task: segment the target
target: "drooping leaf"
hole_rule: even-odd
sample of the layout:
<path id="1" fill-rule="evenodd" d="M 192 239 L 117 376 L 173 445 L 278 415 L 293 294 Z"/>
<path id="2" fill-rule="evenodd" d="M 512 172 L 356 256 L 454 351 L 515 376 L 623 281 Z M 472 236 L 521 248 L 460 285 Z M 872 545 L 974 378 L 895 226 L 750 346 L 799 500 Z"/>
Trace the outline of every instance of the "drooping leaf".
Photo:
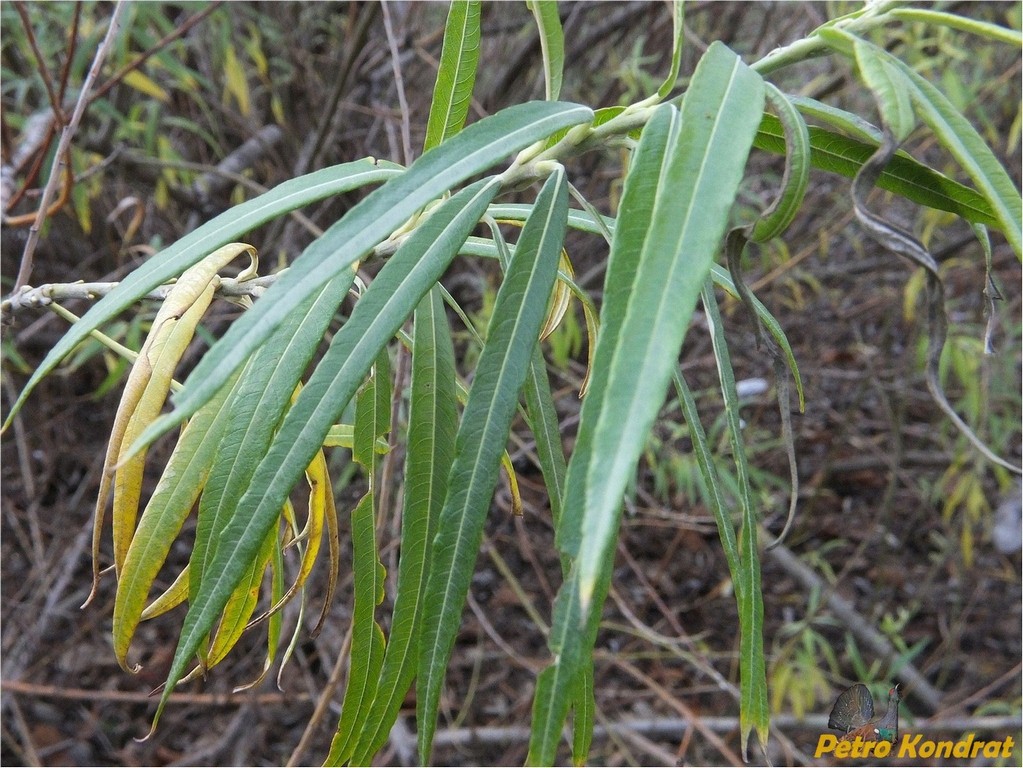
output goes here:
<path id="1" fill-rule="evenodd" d="M 739 577 L 737 589 L 740 624 L 740 735 L 744 759 L 748 760 L 748 741 L 750 730 L 755 729 L 762 745 L 767 745 L 770 713 L 768 701 L 763 640 L 763 601 L 758 544 L 759 521 L 749 481 L 749 469 L 743 440 L 739 401 L 726 340 L 712 284 L 708 281 L 703 290 L 703 301 L 718 370 L 739 490 L 739 500 L 742 513 L 742 523 L 739 534 Z"/>
<path id="2" fill-rule="evenodd" d="M 39 381 L 53 370 L 61 360 L 92 332 L 104 325 L 156 287 L 179 275 L 213 251 L 266 222 L 310 203 L 397 176 L 403 169 L 393 164 L 371 158 L 324 169 L 283 183 L 268 192 L 227 211 L 193 231 L 156 255 L 130 274 L 111 292 L 94 305 L 47 354 L 21 392 L 4 425 L 5 429 Z"/>
<path id="3" fill-rule="evenodd" d="M 392 622 L 373 707 L 366 719 L 351 761 L 355 765 L 366 765 L 374 753 L 385 743 L 403 700 L 415 676 L 419 653 L 421 620 L 428 573 L 427 551 L 435 535 L 437 521 L 447 488 L 447 477 L 452 462 L 457 425 L 454 350 L 440 292 L 435 288 L 420 302 L 415 314 L 408 438 L 404 480 L 405 493 L 401 530 L 401 550 Z"/>
<path id="4" fill-rule="evenodd" d="M 388 342 L 425 293 L 435 283 L 499 189 L 499 180 L 485 178 L 462 191 L 435 209 L 391 257 L 357 303 L 349 320 L 336 334 L 328 350 L 287 415 L 267 453 L 260 462 L 250 484 L 237 506 L 237 511 L 221 535 L 215 557 L 186 616 L 157 718 L 189 658 L 193 655 L 242 574 L 245 563 L 251 560 L 290 492 L 361 383 L 380 350 Z"/>
<path id="5" fill-rule="evenodd" d="M 564 237 L 568 195 L 564 169 L 558 167 L 547 180 L 523 229 L 512 261 L 499 291 L 489 329 L 456 440 L 455 457 L 433 547 L 424 616 L 417 687 L 417 712 L 419 751 L 422 762 L 428 763 L 443 681 L 482 537 L 483 525 L 498 476 L 498 467 L 541 325 L 553 284 Z"/>
<path id="6" fill-rule="evenodd" d="M 605 282 L 603 311 L 590 392 L 584 402 L 576 443 L 568 470 L 567 491 L 558 542 L 565 553 L 576 556 L 571 574 L 559 593 L 549 643 L 556 662 L 542 673 L 535 697 L 529 763 L 551 765 L 579 672 L 594 643 L 602 604 L 608 588 L 622 497 L 650 427 L 659 410 L 690 316 L 721 240 L 749 150 L 762 115 L 764 82 L 723 45 L 715 42 L 705 54 L 694 75 L 680 115 L 670 103 L 659 108 L 645 128 L 627 178 Z"/>
<path id="7" fill-rule="evenodd" d="M 113 615 L 112 637 L 115 656 L 122 668 L 129 670 L 126 659 L 130 643 L 142 615 L 152 584 L 163 565 L 174 541 L 204 486 L 226 425 L 229 404 L 237 382 L 233 380 L 191 419 L 185 428 L 141 517 L 128 549 L 117 586 Z"/>
<path id="8" fill-rule="evenodd" d="M 999 227 L 999 223 L 990 205 L 981 194 L 918 162 L 900 151 L 880 176 L 878 186 L 922 205 L 954 213 L 969 221 Z M 811 162 L 815 168 L 853 178 L 862 166 L 876 150 L 877 146 L 815 126 L 810 126 Z M 765 114 L 755 141 L 757 148 L 779 154 L 785 153 L 784 131 L 778 119 L 772 115 Z"/>
<path id="9" fill-rule="evenodd" d="M 193 370 L 182 391 L 172 398 L 176 409 L 159 420 L 137 442 L 146 443 L 189 416 L 219 388 L 221 382 L 259 347 L 276 326 L 318 287 L 359 260 L 427 204 L 470 177 L 490 167 L 508 155 L 529 146 L 558 129 L 592 120 L 592 112 L 585 107 L 558 102 L 534 102 L 516 105 L 473 124 L 443 144 L 425 153 L 403 174 L 371 193 L 308 247 L 252 308 L 236 321 Z"/>
<path id="10" fill-rule="evenodd" d="M 195 577 L 190 587 L 190 598 L 195 600 L 204 576 L 214 559 L 222 533 L 236 513 L 238 502 L 251 482 L 306 368 L 354 278 L 354 272 L 348 271 L 333 279 L 289 316 L 264 346 L 257 351 L 241 380 L 238 393 L 232 404 L 228 424 L 200 504 L 196 534 L 190 560 Z"/>

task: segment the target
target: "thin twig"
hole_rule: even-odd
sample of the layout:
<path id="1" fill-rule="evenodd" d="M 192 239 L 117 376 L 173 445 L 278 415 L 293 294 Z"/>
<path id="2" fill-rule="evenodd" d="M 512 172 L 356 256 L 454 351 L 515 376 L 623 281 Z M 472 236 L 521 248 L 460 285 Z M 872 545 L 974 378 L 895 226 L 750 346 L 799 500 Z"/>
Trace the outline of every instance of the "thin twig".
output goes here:
<path id="1" fill-rule="evenodd" d="M 477 744 L 528 742 L 531 729 L 527 726 L 483 726 L 438 730 L 434 739 L 434 746 L 461 746 Z M 685 718 L 659 718 L 629 719 L 607 725 L 595 725 L 592 736 L 596 739 L 606 739 L 613 733 L 632 732 L 644 734 L 649 738 L 680 739 L 685 732 L 693 727 L 694 722 Z M 997 732 L 1019 727 L 1019 718 L 1012 716 L 971 717 L 916 721 L 912 730 L 928 732 Z M 772 716 L 772 728 L 823 733 L 827 730 L 827 715 L 809 715 L 801 718 L 791 715 Z M 698 718 L 705 729 L 718 733 L 736 731 L 740 728 L 738 717 L 708 716 Z"/>
<path id="2" fill-rule="evenodd" d="M 41 229 L 47 215 L 50 201 L 53 197 L 59 179 L 63 177 L 65 168 L 69 171 L 69 154 L 71 141 L 77 129 L 88 103 L 88 95 L 99 73 L 105 58 L 119 30 L 121 14 L 126 6 L 123 0 L 118 0 L 112 13 L 108 30 L 95 55 L 70 120 L 64 128 L 58 144 L 50 174 L 41 199 L 35 222 L 30 229 L 16 280 L 14 286 L 15 291 L 27 283 L 32 270 L 34 252 L 38 242 Z"/>
<path id="3" fill-rule="evenodd" d="M 400 56 L 391 21 L 389 2 L 383 1 L 381 6 L 388 45 L 390 50 L 397 94 L 401 115 L 403 159 L 406 166 L 411 164 L 413 158 L 412 154 L 410 132 L 410 114 L 405 92 L 400 63 Z"/>
<path id="4" fill-rule="evenodd" d="M 88 100 L 89 104 L 101 98 L 129 74 L 138 68 L 154 55 L 159 52 L 172 42 L 186 34 L 193 27 L 212 13 L 222 4 L 222 0 L 217 0 L 185 21 L 143 53 L 112 76 L 98 88 Z"/>
<path id="5" fill-rule="evenodd" d="M 21 19 L 26 36 L 36 61 L 39 73 L 42 80 L 56 120 L 62 125 L 66 122 L 66 118 L 54 87 L 52 79 L 36 40 L 31 21 L 24 2 L 16 2 L 15 7 Z"/>
<path id="6" fill-rule="evenodd" d="M 348 659 L 348 652 L 352 637 L 352 626 L 349 626 L 330 676 L 316 701 L 314 710 L 297 745 L 292 752 L 286 765 L 290 768 L 301 764 L 301 758 L 308 749 L 320 723 L 329 709 L 335 693 L 341 682 L 346 667 L 345 663 Z"/>
<path id="7" fill-rule="evenodd" d="M 49 698 L 68 701 L 107 702 L 116 702 L 134 704 L 154 703 L 153 694 L 148 692 L 115 691 L 96 689 L 70 688 L 38 684 L 20 680 L 5 680 L 0 683 L 0 692 L 11 694 L 18 694 L 41 698 Z M 312 703 L 311 697 L 273 693 L 259 694 L 255 696 L 223 693 L 199 693 L 193 694 L 177 692 L 169 700 L 169 704 L 203 706 L 239 706 L 251 703 L 263 706 L 272 705 L 290 705 Z"/>

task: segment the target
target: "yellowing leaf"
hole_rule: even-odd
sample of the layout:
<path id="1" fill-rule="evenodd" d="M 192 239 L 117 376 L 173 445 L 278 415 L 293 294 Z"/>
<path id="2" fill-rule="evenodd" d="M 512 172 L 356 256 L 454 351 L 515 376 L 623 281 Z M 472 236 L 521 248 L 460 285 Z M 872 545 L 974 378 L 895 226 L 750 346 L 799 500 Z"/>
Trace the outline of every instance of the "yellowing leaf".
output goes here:
<path id="1" fill-rule="evenodd" d="M 228 47 L 225 54 L 224 74 L 225 78 L 225 94 L 233 97 L 237 104 L 240 113 L 244 116 L 248 116 L 251 110 L 249 89 L 244 71 L 232 47 Z"/>
<path id="2" fill-rule="evenodd" d="M 134 70 L 125 75 L 123 79 L 124 83 L 144 94 L 152 97 L 164 103 L 169 100 L 169 96 L 165 89 L 163 88 L 153 80 L 138 70 Z"/>

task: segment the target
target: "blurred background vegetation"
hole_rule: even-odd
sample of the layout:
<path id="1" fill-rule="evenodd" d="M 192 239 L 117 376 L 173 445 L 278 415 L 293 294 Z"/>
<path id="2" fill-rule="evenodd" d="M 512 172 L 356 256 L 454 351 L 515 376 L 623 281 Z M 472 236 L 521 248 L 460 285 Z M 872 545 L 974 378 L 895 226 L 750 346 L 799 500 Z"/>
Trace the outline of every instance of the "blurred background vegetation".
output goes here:
<path id="1" fill-rule="evenodd" d="M 1020 723 L 1020 486 L 978 458 L 933 405 L 924 386 L 923 276 L 863 238 L 853 218 L 848 179 L 815 172 L 806 207 L 785 236 L 753 252 L 748 280 L 790 335 L 807 389 L 807 410 L 794 421 L 802 485 L 799 516 L 785 546 L 764 556 L 766 637 L 777 742 L 771 746 L 774 763 L 805 764 L 837 693 L 856 680 L 879 693 L 909 668 L 927 684 L 906 690 L 903 721 L 1010 716 Z M 368 155 L 403 162 L 402 112 L 394 70 L 400 67 L 413 151 L 422 144 L 447 7 L 438 3 L 158 3 L 131 4 L 71 150 L 71 169 L 37 251 L 31 283 L 117 280 L 160 249 L 237 202 L 304 172 Z M 3 763 L 10 764 L 298 764 L 322 760 L 337 712 L 293 755 L 343 641 L 350 618 L 350 563 L 343 557 L 338 603 L 318 638 L 303 636 L 280 692 L 269 683 L 249 695 L 230 691 L 258 674 L 258 638 L 199 685 L 179 691 L 154 738 L 139 744 L 152 710 L 147 693 L 163 679 L 176 636 L 174 620 L 141 628 L 145 670 L 135 678 L 118 671 L 108 642 L 111 584 L 85 612 L 78 609 L 88 591 L 92 501 L 125 364 L 99 346 L 84 346 L 38 389 L 2 446 Z M 590 758 L 605 764 L 721 763 L 736 760 L 736 620 L 728 573 L 681 420 L 670 405 L 651 439 L 629 499 L 605 629 L 598 641 L 598 738 Z M 439 764 L 519 764 L 525 755 L 533 680 L 547 656 L 529 610 L 548 619 L 559 576 L 548 510 L 527 430 L 520 424 L 510 447 L 526 500 L 525 516 L 512 517 L 506 492 L 499 489 L 455 656 L 434 755 Z M 10 291 L 59 133 L 51 105 L 70 110 L 108 23 L 109 3 L 2 3 L 2 292 Z M 995 235 L 996 354 L 984 356 L 983 255 L 966 223 L 886 197 L 878 204 L 922 238 L 941 261 L 951 322 L 945 382 L 956 407 L 1002 455 L 1018 456 L 1020 441 L 1020 264 Z M 655 90 L 669 64 L 671 25 L 665 3 L 565 3 L 566 72 L 562 98 L 598 108 L 628 102 Z M 985 44 L 952 30 L 905 23 L 895 38 L 898 55 L 943 90 L 977 127 L 1020 184 L 1020 50 Z M 710 41 L 722 40 L 750 61 L 856 6 L 845 2 L 784 4 L 697 2 L 688 4 L 684 76 Z M 737 375 L 744 378 L 746 439 L 756 470 L 753 481 L 769 529 L 781 530 L 789 478 L 769 374 L 739 305 L 727 317 Z M 525 4 L 485 4 L 480 70 L 470 120 L 543 94 L 539 40 Z M 12 318 L 3 335 L 3 397 L 8 408 L 26 375 L 64 331 L 64 321 L 41 310 Z M 566 443 L 571 449 L 586 358 L 582 315 L 571 312 L 546 349 Z M 286 263 L 357 200 L 349 194 L 251 233 L 267 272 Z M 863 90 L 852 88 L 844 63 L 823 58 L 777 74 L 778 85 L 878 120 Z M 475 320 L 486 321 L 499 281 L 493 264 L 460 259 L 443 281 Z M 616 211 L 623 155 L 595 153 L 573 160 L 572 179 L 605 214 Z M 691 334 L 681 360 L 706 414 L 715 412 L 714 365 L 706 334 Z M 599 301 L 607 248 L 576 233 L 566 242 L 580 283 Z M 742 200 L 753 211 L 766 207 L 782 173 L 782 159 L 754 152 Z M 946 3 L 954 11 L 1019 30 L 1020 3 Z M 331 457 L 343 517 L 361 490 L 344 450 Z M 408 716 L 379 759 L 391 765 L 412 761 L 414 721 Z M 144 305 L 108 331 L 136 348 L 156 310 Z M 958 179 L 956 164 L 926 141 L 909 141 L 913 156 Z M 238 310 L 221 302 L 205 324 L 212 338 Z M 398 545 L 387 526 L 380 546 L 392 573 Z M 467 332 L 456 339 L 463 360 L 477 354 Z M 727 452 L 723 423 L 707 423 L 708 433 Z"/>

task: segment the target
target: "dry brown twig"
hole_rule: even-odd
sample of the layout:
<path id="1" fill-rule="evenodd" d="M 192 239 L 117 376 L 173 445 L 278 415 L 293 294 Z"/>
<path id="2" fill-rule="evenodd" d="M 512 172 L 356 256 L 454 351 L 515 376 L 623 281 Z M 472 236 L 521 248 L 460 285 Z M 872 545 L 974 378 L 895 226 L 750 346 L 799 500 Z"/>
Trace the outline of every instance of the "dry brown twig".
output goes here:
<path id="1" fill-rule="evenodd" d="M 58 180 L 70 172 L 69 157 L 71 141 L 75 134 L 89 102 L 88 96 L 120 28 L 120 19 L 126 5 L 123 0 L 118 0 L 112 13 L 107 33 L 97 50 L 83 85 L 70 119 L 63 128 L 47 183 L 43 191 L 35 221 L 30 228 L 14 287 L 15 291 L 26 285 L 31 274 L 35 249 L 38 243 L 42 226 L 49 213 L 48 208 L 56 190 Z"/>

